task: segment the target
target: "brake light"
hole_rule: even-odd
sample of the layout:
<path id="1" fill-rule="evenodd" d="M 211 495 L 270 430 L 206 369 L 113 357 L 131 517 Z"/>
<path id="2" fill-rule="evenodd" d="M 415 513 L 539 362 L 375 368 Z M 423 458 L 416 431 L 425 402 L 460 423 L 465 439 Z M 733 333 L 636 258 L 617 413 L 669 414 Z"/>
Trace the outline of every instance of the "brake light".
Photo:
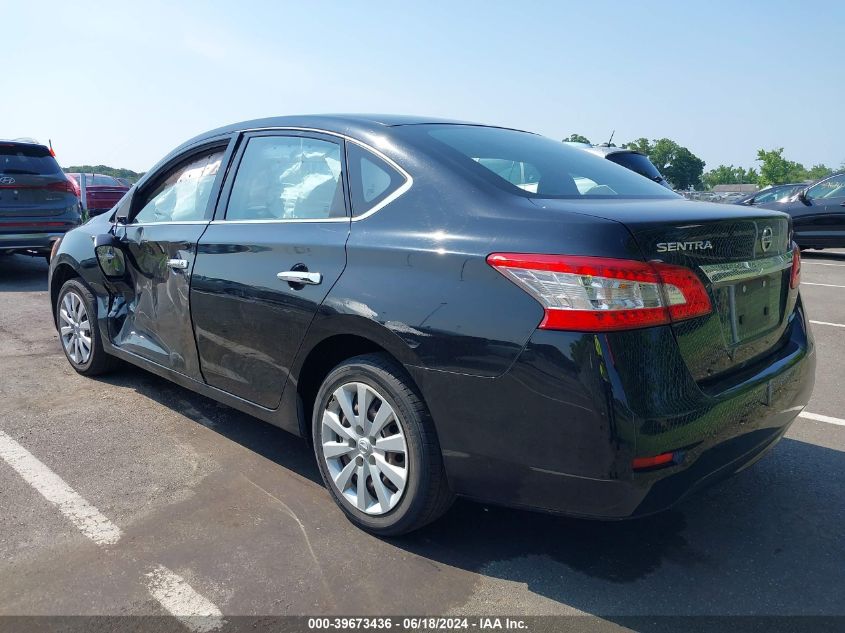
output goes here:
<path id="1" fill-rule="evenodd" d="M 791 274 L 790 281 L 790 288 L 795 289 L 800 285 L 801 261 L 800 250 L 797 244 L 793 243 L 793 253 Z"/>
<path id="2" fill-rule="evenodd" d="M 633 459 L 632 464 L 632 468 L 635 470 L 641 470 L 655 468 L 661 466 L 666 466 L 675 463 L 675 452 L 669 452 L 654 456 L 646 457 L 638 457 Z"/>
<path id="3" fill-rule="evenodd" d="M 632 329 L 666 324 L 708 314 L 712 309 L 707 291 L 695 273 L 687 268 L 663 263 L 581 256 L 503 253 L 488 255 L 487 262 L 499 272 L 525 290 L 543 306 L 546 315 L 538 327 L 542 329 L 585 331 L 606 331 Z"/>
<path id="4" fill-rule="evenodd" d="M 75 179 L 70 176 L 65 176 L 70 184 L 72 189 L 72 193 L 77 197 L 81 197 L 81 191 L 79 186 Z"/>
<path id="5" fill-rule="evenodd" d="M 52 182 L 46 185 L 46 189 L 50 191 L 58 192 L 63 193 L 70 193 L 76 195 L 76 189 L 75 184 L 71 183 L 71 181 L 66 178 L 65 180 Z"/>

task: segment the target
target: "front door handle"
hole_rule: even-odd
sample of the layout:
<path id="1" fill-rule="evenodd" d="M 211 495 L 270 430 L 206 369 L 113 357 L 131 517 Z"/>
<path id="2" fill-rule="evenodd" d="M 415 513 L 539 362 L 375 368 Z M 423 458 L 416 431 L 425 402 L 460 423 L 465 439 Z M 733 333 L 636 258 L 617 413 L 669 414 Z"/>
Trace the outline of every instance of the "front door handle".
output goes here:
<path id="1" fill-rule="evenodd" d="M 321 273 L 295 270 L 291 270 L 289 271 L 280 272 L 276 275 L 279 280 L 294 284 L 301 284 L 316 285 L 321 283 L 322 279 Z"/>
<path id="2" fill-rule="evenodd" d="M 167 266 L 175 270 L 186 270 L 189 266 L 188 260 L 184 259 L 167 259 Z"/>

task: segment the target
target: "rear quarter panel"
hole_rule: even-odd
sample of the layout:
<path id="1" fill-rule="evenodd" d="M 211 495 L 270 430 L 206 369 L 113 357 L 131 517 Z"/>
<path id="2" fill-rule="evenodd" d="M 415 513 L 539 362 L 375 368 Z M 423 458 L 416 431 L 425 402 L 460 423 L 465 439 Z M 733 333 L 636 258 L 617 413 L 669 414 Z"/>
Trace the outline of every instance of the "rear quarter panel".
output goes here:
<path id="1" fill-rule="evenodd" d="M 493 252 L 523 252 L 589 254 L 616 257 L 639 257 L 637 247 L 627 230 L 619 223 L 580 215 L 539 209 L 525 199 L 508 194 L 498 195 L 456 176 L 423 167 L 412 171 L 415 181 L 409 192 L 371 216 L 352 222 L 346 270 L 326 298 L 322 311 L 323 317 L 366 319 L 384 328 L 403 348 L 402 361 L 428 369 L 491 377 L 502 375 L 511 365 L 544 316 L 540 304 L 487 264 L 486 257 Z"/>

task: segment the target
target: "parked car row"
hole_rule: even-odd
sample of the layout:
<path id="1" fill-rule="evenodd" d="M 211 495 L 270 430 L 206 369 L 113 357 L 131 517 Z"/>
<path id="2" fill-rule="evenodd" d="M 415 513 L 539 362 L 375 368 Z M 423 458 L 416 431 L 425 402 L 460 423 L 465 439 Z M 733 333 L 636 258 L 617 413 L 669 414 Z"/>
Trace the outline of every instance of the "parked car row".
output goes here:
<path id="1" fill-rule="evenodd" d="M 729 201 L 735 204 L 740 204 L 748 206 L 753 206 L 780 201 L 797 193 L 811 183 L 790 183 L 785 184 L 769 186 L 750 194 L 740 194 L 736 199 Z"/>
<path id="2" fill-rule="evenodd" d="M 80 191 L 81 204 L 91 218 L 111 209 L 132 186 L 124 180 L 107 175 L 92 173 L 67 173 L 68 177 L 74 181 Z"/>
<path id="3" fill-rule="evenodd" d="M 820 180 L 809 186 L 800 187 L 788 197 L 773 201 L 757 204 L 758 207 L 780 211 L 791 215 L 795 240 L 801 248 L 817 249 L 822 248 L 838 248 L 845 247 L 845 172 L 841 172 Z"/>

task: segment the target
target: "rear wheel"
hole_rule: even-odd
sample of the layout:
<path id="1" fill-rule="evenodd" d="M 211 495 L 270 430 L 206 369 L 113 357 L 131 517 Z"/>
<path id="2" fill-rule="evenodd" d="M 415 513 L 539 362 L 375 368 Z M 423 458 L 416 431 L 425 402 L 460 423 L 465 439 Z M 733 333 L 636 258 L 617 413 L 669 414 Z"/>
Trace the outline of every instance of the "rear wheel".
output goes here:
<path id="1" fill-rule="evenodd" d="M 88 288 L 77 279 L 72 279 L 65 282 L 60 291 L 56 308 L 56 316 L 61 344 L 66 357 L 73 368 L 79 373 L 85 375 L 95 375 L 107 372 L 117 364 L 117 360 L 104 351 L 99 331 L 96 324 L 95 298 Z"/>
<path id="2" fill-rule="evenodd" d="M 436 519 L 447 510 L 453 499 L 444 473 L 440 448 L 428 410 L 403 369 L 385 355 L 371 354 L 349 359 L 330 372 L 318 392 L 313 415 L 313 438 L 315 451 L 322 477 L 333 498 L 353 523 L 371 533 L 386 536 L 408 533 Z"/>

